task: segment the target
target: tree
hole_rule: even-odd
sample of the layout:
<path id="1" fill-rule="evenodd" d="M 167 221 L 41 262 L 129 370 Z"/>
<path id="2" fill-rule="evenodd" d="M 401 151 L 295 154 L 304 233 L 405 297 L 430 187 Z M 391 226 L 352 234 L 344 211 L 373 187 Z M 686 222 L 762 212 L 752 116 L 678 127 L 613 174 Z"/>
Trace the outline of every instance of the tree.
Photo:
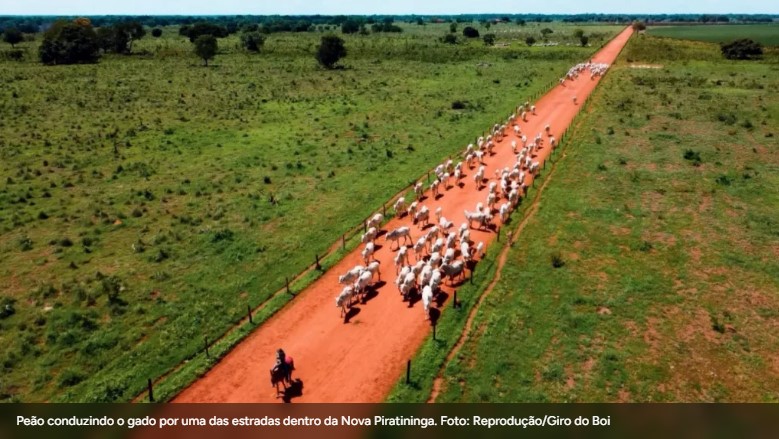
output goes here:
<path id="1" fill-rule="evenodd" d="M 261 34 L 256 31 L 254 32 L 244 32 L 241 36 L 241 43 L 243 47 L 247 50 L 251 52 L 259 52 L 264 44 L 266 38 Z"/>
<path id="2" fill-rule="evenodd" d="M 145 36 L 146 32 L 142 25 L 139 22 L 132 21 L 126 22 L 117 23 L 112 26 L 114 33 L 114 51 L 117 53 L 128 54 L 132 52 L 132 48 L 133 42 L 142 38 Z"/>
<path id="3" fill-rule="evenodd" d="M 457 39 L 456 35 L 452 33 L 448 33 L 441 38 L 442 43 L 452 44 L 456 44 L 457 43 Z"/>
<path id="4" fill-rule="evenodd" d="M 360 24 L 358 21 L 351 19 L 343 22 L 341 26 L 341 30 L 343 34 L 352 34 L 357 33 L 360 29 Z"/>
<path id="5" fill-rule="evenodd" d="M 416 23 L 418 25 L 425 25 L 425 23 L 423 19 L 421 18 L 417 18 Z"/>
<path id="6" fill-rule="evenodd" d="M 478 30 L 470 26 L 463 28 L 463 35 L 468 38 L 478 38 L 479 34 Z"/>
<path id="7" fill-rule="evenodd" d="M 573 32 L 573 36 L 580 39 L 584 34 L 584 31 L 581 29 L 575 29 Z"/>
<path id="8" fill-rule="evenodd" d="M 457 24 L 456 22 L 452 22 L 450 25 L 450 33 L 456 33 L 457 31 Z"/>
<path id="9" fill-rule="evenodd" d="M 547 39 L 549 34 L 551 34 L 555 31 L 549 28 L 545 28 L 541 30 L 542 37 L 545 39 Z"/>
<path id="10" fill-rule="evenodd" d="M 162 29 L 158 28 L 154 28 L 151 33 L 153 37 L 157 38 L 161 37 L 163 32 Z"/>
<path id="11" fill-rule="evenodd" d="M 723 43 L 721 45 L 721 52 L 725 58 L 733 60 L 741 60 L 756 59 L 761 57 L 763 53 L 762 46 L 758 43 L 750 39 L 740 39 L 727 44 Z"/>
<path id="12" fill-rule="evenodd" d="M 39 51 L 39 55 L 41 62 L 48 65 L 63 64 L 92 63 L 97 62 L 100 56 L 100 48 L 97 35 L 89 20 L 84 18 L 80 18 L 71 22 L 63 20 L 57 21 L 45 32 Z"/>
<path id="13" fill-rule="evenodd" d="M 194 42 L 194 51 L 198 56 L 204 60 L 204 65 L 207 66 L 209 59 L 213 59 L 216 54 L 218 49 L 218 45 L 216 37 L 212 35 L 200 35 Z"/>
<path id="14" fill-rule="evenodd" d="M 523 19 L 519 19 L 519 17 L 516 21 L 516 24 L 521 26 L 525 26 L 526 25 L 526 21 Z"/>
<path id="15" fill-rule="evenodd" d="M 632 23 L 632 27 L 634 31 L 638 32 L 640 31 L 644 31 L 646 28 L 646 24 L 643 22 L 637 20 Z"/>
<path id="16" fill-rule="evenodd" d="M 534 43 L 535 45 L 536 39 L 532 36 L 528 36 L 525 40 L 525 41 L 528 46 L 532 46 Z"/>
<path id="17" fill-rule="evenodd" d="M 15 48 L 15 44 L 19 43 L 19 42 L 23 41 L 23 37 L 22 32 L 15 28 L 6 28 L 3 35 L 3 40 L 14 48 Z"/>
<path id="18" fill-rule="evenodd" d="M 483 37 L 484 44 L 487 46 L 491 46 L 495 45 L 496 35 L 491 33 L 489 34 L 485 34 Z"/>
<path id="19" fill-rule="evenodd" d="M 589 41 L 589 37 L 585 35 L 581 35 L 579 39 L 582 47 L 586 47 Z"/>
<path id="20" fill-rule="evenodd" d="M 315 56 L 318 62 L 327 69 L 332 69 L 339 60 L 347 55 L 347 52 L 342 39 L 335 35 L 326 35 L 321 37 L 321 42 L 318 48 Z"/>

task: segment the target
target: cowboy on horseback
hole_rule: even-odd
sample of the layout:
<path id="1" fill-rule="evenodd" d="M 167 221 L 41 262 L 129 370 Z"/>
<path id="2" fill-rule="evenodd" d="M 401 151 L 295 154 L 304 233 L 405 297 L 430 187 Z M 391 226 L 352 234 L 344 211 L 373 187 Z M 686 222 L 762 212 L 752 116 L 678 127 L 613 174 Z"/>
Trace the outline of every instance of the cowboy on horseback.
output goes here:
<path id="1" fill-rule="evenodd" d="M 276 362 L 273 369 L 274 374 L 280 372 L 278 371 L 283 371 L 283 375 L 285 379 L 288 383 L 291 382 L 291 375 L 294 368 L 294 363 L 292 357 L 288 356 L 280 347 L 276 352 Z"/>

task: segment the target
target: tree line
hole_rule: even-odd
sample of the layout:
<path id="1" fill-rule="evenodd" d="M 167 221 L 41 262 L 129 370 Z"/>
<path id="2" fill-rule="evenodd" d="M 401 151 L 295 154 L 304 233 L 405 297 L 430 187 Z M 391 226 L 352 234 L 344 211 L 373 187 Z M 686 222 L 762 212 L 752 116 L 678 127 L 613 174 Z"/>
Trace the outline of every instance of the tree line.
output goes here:
<path id="1" fill-rule="evenodd" d="M 231 34 L 250 25 L 256 25 L 268 32 L 284 32 L 307 31 L 316 26 L 324 26 L 341 27 L 343 23 L 349 20 L 363 22 L 370 28 L 375 24 L 381 26 L 388 21 L 424 24 L 438 22 L 472 23 L 477 22 L 513 22 L 519 24 L 523 22 L 548 22 L 557 21 L 581 23 L 586 22 L 611 22 L 628 23 L 638 20 L 651 23 L 656 22 L 681 22 L 722 23 L 729 22 L 752 23 L 767 23 L 779 20 L 779 15 L 769 14 L 602 14 L 567 14 L 469 14 L 447 15 L 369 15 L 356 16 L 337 15 L 333 16 L 323 15 L 267 16 L 260 15 L 200 16 L 151 16 L 147 15 L 87 16 L 94 27 L 107 27 L 124 22 L 136 22 L 148 28 L 191 25 L 204 20 L 225 27 Z M 0 16 L 0 34 L 11 27 L 26 35 L 46 31 L 53 22 L 60 20 L 72 21 L 80 17 L 65 16 L 54 19 L 50 16 Z"/>

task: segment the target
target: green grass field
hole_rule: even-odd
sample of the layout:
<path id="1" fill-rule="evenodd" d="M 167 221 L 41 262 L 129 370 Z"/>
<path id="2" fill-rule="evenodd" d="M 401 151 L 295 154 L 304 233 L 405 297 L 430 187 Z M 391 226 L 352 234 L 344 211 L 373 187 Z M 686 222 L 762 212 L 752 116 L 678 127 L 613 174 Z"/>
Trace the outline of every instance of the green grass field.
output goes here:
<path id="1" fill-rule="evenodd" d="M 216 339 L 245 315 L 247 305 L 257 306 L 359 222 L 392 195 L 506 115 L 519 102 L 528 99 L 618 31 L 620 27 L 584 26 L 593 47 L 583 48 L 564 45 L 575 26 L 553 25 L 559 46 L 526 48 L 520 36 L 535 26 L 493 25 L 499 47 L 485 47 L 481 40 L 450 47 L 437 41 L 449 25 L 408 26 L 402 35 L 346 36 L 348 54 L 342 70 L 323 71 L 311 56 L 321 33 L 271 34 L 260 56 L 241 52 L 236 35 L 220 41 L 220 52 L 209 68 L 204 68 L 175 28 L 167 28 L 160 40 L 149 36 L 135 44 L 133 57 L 107 55 L 96 65 L 42 67 L 35 59 L 37 41 L 19 45 L 28 52 L 24 62 L 0 62 L 0 286 L 2 305 L 16 312 L 0 317 L 0 401 L 122 401 L 142 391 L 147 378 L 155 378 L 200 352 L 205 337 Z M 172 377 L 178 387 L 197 376 L 190 368 L 187 375 Z M 454 99 L 466 102 L 465 110 L 451 110 Z"/>
<path id="2" fill-rule="evenodd" d="M 643 37 L 633 38 L 621 56 L 622 63 L 611 70 L 578 121 L 535 214 L 510 252 L 500 281 L 479 310 L 467 342 L 445 369 L 441 402 L 672 402 L 723 401 L 776 402 L 779 389 L 779 336 L 775 331 L 779 316 L 779 141 L 779 97 L 771 91 L 779 87 L 775 56 L 760 62 L 722 61 L 717 45 Z M 443 354 L 430 355 L 432 348 L 422 348 L 429 355 L 418 374 L 418 391 L 399 383 L 394 394 L 406 400 L 424 400 Z M 630 69 L 625 61 L 663 63 L 662 69 Z M 554 269 L 550 259 L 558 255 L 565 265 Z M 457 338 L 456 331 L 444 343 Z"/>
<path id="3" fill-rule="evenodd" d="M 754 25 L 701 25 L 679 26 L 663 26 L 653 27 L 648 30 L 650 35 L 681 39 L 720 43 L 721 42 L 730 42 L 734 40 L 748 38 L 766 45 L 773 46 L 779 46 L 779 25 L 775 24 L 758 24 Z"/>

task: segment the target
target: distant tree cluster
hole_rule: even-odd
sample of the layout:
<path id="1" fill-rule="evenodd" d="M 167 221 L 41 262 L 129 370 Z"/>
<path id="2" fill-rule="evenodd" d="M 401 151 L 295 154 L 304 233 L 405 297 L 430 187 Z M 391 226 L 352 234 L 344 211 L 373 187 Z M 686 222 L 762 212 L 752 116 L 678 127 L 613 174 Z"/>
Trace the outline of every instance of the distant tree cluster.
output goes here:
<path id="1" fill-rule="evenodd" d="M 733 60 L 747 60 L 760 58 L 763 54 L 763 50 L 761 44 L 750 39 L 742 39 L 727 43 L 721 43 L 721 52 L 725 58 Z"/>
<path id="2" fill-rule="evenodd" d="M 117 22 L 110 26 L 98 28 L 96 32 L 98 37 L 100 48 L 107 52 L 111 52 L 119 54 L 131 54 L 133 42 L 144 37 L 146 32 L 143 26 L 139 22 L 129 21 L 127 22 Z"/>
<path id="3" fill-rule="evenodd" d="M 210 35 L 216 38 L 222 38 L 227 37 L 229 33 L 227 28 L 210 22 L 199 22 L 189 26 L 190 25 L 181 26 L 178 34 L 189 38 L 190 42 L 194 43 L 197 38 L 204 35 Z"/>
<path id="4" fill-rule="evenodd" d="M 393 18 L 384 18 L 381 23 L 373 23 L 371 26 L 371 31 L 374 33 L 383 33 L 381 32 L 390 33 L 398 33 L 402 32 L 402 28 L 394 24 Z"/>
<path id="5" fill-rule="evenodd" d="M 41 62 L 48 65 L 65 64 L 93 63 L 98 61 L 100 57 L 100 46 L 98 37 L 89 19 L 79 18 L 73 21 L 62 20 L 54 22 L 50 28 L 44 33 L 43 40 L 39 49 L 39 55 Z"/>
<path id="6" fill-rule="evenodd" d="M 632 27 L 634 31 L 638 32 L 640 31 L 644 31 L 646 28 L 646 23 L 641 21 L 636 20 L 632 23 Z"/>

